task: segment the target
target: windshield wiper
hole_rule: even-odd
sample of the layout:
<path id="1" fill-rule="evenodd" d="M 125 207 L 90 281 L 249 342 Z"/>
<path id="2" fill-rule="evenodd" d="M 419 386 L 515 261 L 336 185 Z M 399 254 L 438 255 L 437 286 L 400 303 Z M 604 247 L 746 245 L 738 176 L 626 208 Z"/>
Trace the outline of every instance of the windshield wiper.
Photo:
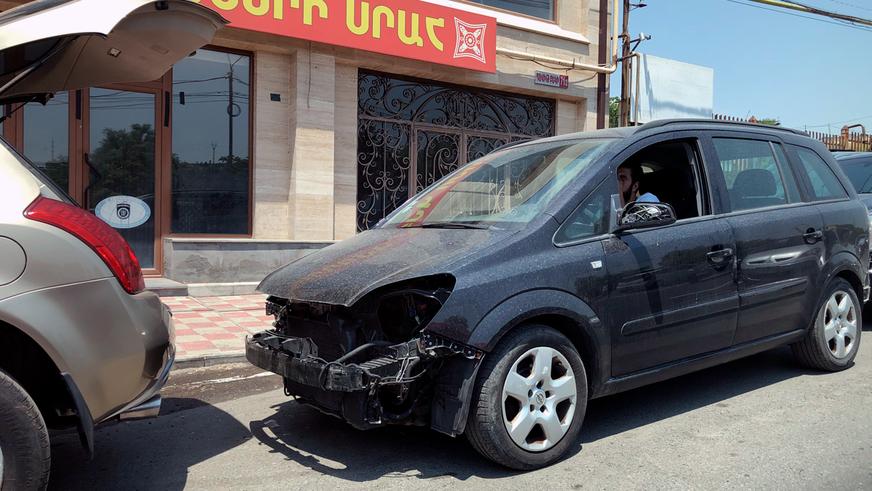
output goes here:
<path id="1" fill-rule="evenodd" d="M 417 226 L 420 228 L 433 228 L 456 229 L 489 229 L 490 226 L 471 223 L 455 222 L 433 222 L 429 223 L 424 223 Z"/>

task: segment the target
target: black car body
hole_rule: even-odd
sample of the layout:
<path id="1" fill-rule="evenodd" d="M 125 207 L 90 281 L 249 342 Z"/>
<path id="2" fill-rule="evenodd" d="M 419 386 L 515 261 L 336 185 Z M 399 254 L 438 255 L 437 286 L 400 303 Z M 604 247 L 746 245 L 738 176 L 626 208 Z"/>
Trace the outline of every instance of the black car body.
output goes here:
<path id="1" fill-rule="evenodd" d="M 468 432 L 489 386 L 483 371 L 503 370 L 486 360 L 510 349 L 509 342 L 530 326 L 543 326 L 568 340 L 584 366 L 574 373 L 578 386 L 576 427 L 580 425 L 586 401 L 808 338 L 829 284 L 840 280 L 853 298 L 868 298 L 869 228 L 868 213 L 824 146 L 798 132 L 759 126 L 691 120 L 669 120 L 632 128 L 595 131 L 519 144 L 486 157 L 495 165 L 473 163 L 454 172 L 395 212 L 374 229 L 293 262 L 267 277 L 258 288 L 269 296 L 267 312 L 276 316 L 276 328 L 247 340 L 247 356 L 251 363 L 284 376 L 286 392 L 361 429 L 389 423 L 426 425 L 452 436 Z M 538 160 L 535 150 L 563 144 L 546 158 L 571 161 L 553 173 L 554 181 L 571 168 L 571 180 L 548 188 L 532 212 L 523 206 L 540 195 L 524 196 L 516 214 L 524 220 L 493 223 L 478 209 L 478 220 L 428 220 L 462 181 L 465 191 L 488 187 L 470 176 L 515 169 L 497 164 L 525 152 Z M 643 169 L 643 186 L 669 205 L 642 209 L 665 216 L 628 221 L 640 203 L 621 206 L 616 173 L 619 166 L 631 162 Z M 509 457 L 487 447 L 478 424 L 471 441 L 483 454 L 510 467 L 529 468 L 548 464 L 561 455 L 570 441 L 546 451 L 523 443 Z M 573 148 L 586 151 L 577 160 L 565 157 Z M 549 172 L 517 178 L 531 183 Z M 560 359 L 573 365 L 574 354 Z"/>

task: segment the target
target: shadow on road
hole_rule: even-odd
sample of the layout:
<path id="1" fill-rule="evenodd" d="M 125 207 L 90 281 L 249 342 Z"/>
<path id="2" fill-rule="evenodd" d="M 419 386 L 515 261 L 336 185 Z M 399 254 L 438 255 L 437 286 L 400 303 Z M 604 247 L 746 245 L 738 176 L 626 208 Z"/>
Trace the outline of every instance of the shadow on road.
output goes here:
<path id="1" fill-rule="evenodd" d="M 95 433 L 95 455 L 93 461 L 88 461 L 75 434 L 64 434 L 52 439 L 52 468 L 49 487 L 56 489 L 147 489 L 180 490 L 185 487 L 189 468 L 240 445 L 251 438 L 249 431 L 233 417 L 216 407 L 196 399 L 186 398 L 164 399 L 161 417 L 157 419 L 111 424 L 99 428 Z"/>
<path id="2" fill-rule="evenodd" d="M 784 347 L 666 381 L 590 402 L 582 431 L 582 442 L 588 443 L 713 404 L 728 408 L 730 398 L 757 390 L 797 376 L 827 374 L 802 368 L 795 360 L 789 348 Z"/>
<path id="3" fill-rule="evenodd" d="M 276 412 L 271 418 L 250 422 L 250 429 L 253 436 L 273 451 L 282 454 L 290 460 L 323 474 L 354 482 L 374 481 L 384 477 L 414 477 L 431 480 L 440 478 L 465 480 L 472 476 L 491 478 L 509 476 L 512 472 L 492 464 L 482 458 L 469 446 L 464 438 L 450 438 L 425 428 L 387 427 L 366 431 L 357 430 L 345 423 L 294 401 L 273 406 Z"/>
<path id="4" fill-rule="evenodd" d="M 510 476 L 512 472 L 490 463 L 476 453 L 463 438 L 453 439 L 422 428 L 405 428 L 389 427 L 366 432 L 355 430 L 345 423 L 292 401 L 272 407 L 276 412 L 271 418 L 250 422 L 250 429 L 253 436 L 273 451 L 317 472 L 354 482 L 366 482 L 392 476 L 414 477 L 430 479 L 442 476 L 463 480 L 473 476 L 488 478 Z M 572 453 L 580 453 L 584 444 L 662 420 L 712 404 L 729 405 L 728 399 L 801 375 L 814 375 L 820 373 L 800 368 L 788 349 L 779 349 L 639 389 L 590 402 L 581 438 Z"/>

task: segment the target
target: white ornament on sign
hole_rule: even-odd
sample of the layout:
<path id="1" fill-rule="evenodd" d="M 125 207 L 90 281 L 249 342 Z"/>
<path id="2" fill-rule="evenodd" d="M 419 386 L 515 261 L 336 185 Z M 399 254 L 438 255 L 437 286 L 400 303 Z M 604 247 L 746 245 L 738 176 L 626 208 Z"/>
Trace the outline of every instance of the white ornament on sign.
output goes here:
<path id="1" fill-rule="evenodd" d="M 129 229 L 137 227 L 147 222 L 151 215 L 150 207 L 142 200 L 136 197 L 119 195 L 109 197 L 99 202 L 95 209 L 95 214 L 105 222 L 114 228 L 121 229 Z"/>

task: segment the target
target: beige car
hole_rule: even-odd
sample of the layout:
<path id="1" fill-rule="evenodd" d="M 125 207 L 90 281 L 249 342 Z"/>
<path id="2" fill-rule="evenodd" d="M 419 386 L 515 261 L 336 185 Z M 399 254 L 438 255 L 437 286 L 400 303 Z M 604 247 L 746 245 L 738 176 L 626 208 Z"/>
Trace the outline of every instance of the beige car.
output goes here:
<path id="1" fill-rule="evenodd" d="M 153 292 L 146 292 L 139 264 L 127 243 L 111 226 L 79 207 L 4 141 L 0 145 L 0 375 L 0 489 L 45 488 L 51 463 L 47 428 L 77 428 L 87 452 L 93 452 L 93 426 L 114 418 L 157 416 L 160 406 L 160 392 L 174 360 L 172 317 Z M 213 11 L 186 0 L 38 0 L 0 14 L 0 104 L 48 100 L 52 93 L 109 83 L 146 81 L 161 77 L 174 63 L 209 42 L 225 21 Z"/>

